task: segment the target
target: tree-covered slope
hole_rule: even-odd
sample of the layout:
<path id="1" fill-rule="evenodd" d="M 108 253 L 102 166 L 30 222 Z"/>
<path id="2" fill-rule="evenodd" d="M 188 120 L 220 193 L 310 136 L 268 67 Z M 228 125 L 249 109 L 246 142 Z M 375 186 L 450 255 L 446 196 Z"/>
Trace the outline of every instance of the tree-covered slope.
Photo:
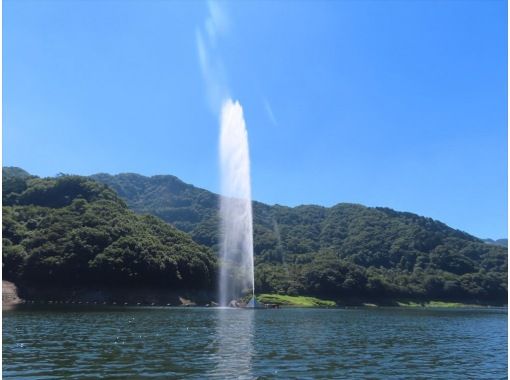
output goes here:
<path id="1" fill-rule="evenodd" d="M 384 208 L 372 208 L 354 204 L 339 204 L 330 208 L 312 205 L 295 207 L 271 206 L 254 201 L 254 235 L 257 291 L 322 296 L 333 298 L 359 297 L 371 299 L 393 299 L 398 298 L 470 301 L 485 303 L 507 303 L 507 249 L 488 244 L 477 238 L 432 219 Z M 178 286 L 197 286 L 185 279 L 206 277 L 200 284 L 211 284 L 214 258 L 196 243 L 208 246 L 217 253 L 218 220 L 217 215 L 218 195 L 187 184 L 172 176 L 145 177 L 137 174 L 123 174 L 114 176 L 103 174 L 92 176 L 95 180 L 109 186 L 137 213 L 155 215 L 191 235 L 196 244 L 185 235 L 154 218 L 133 215 L 111 190 L 78 177 L 59 177 L 55 179 L 36 179 L 19 170 L 14 173 L 4 168 L 4 180 L 22 177 L 25 184 L 15 181 L 20 192 L 4 193 L 4 228 L 5 246 L 4 262 L 14 269 L 3 270 L 10 276 L 34 277 L 29 268 L 44 268 L 41 273 L 56 273 L 51 265 L 69 265 L 76 274 L 86 273 L 84 281 L 99 274 L 103 278 L 128 283 L 136 283 L 138 278 L 147 278 L 156 283 L 174 284 L 177 277 Z M 94 229 L 94 248 L 82 254 L 79 247 L 89 247 L 86 228 Z M 178 236 L 183 242 L 170 245 L 171 253 L 162 236 Z M 109 237 L 103 243 L 95 234 L 104 229 Z M 83 184 L 77 187 L 71 184 L 79 179 Z M 60 282 L 67 270 L 56 276 Z M 136 271 L 121 269 L 135 265 Z M 85 202 L 85 209 L 75 207 Z M 143 242 L 143 247 L 138 247 L 134 242 Z M 130 252 L 127 258 L 123 252 Z"/>
<path id="2" fill-rule="evenodd" d="M 311 205 L 294 207 L 270 206 L 254 201 L 254 236 L 257 289 L 261 291 L 276 291 L 292 294 L 311 294 L 335 296 L 361 295 L 369 297 L 396 297 L 487 300 L 506 301 L 507 253 L 506 248 L 485 244 L 482 240 L 432 219 L 405 212 L 399 212 L 386 208 L 372 208 L 354 204 L 339 204 L 330 208 Z M 147 177 L 135 174 L 99 174 L 91 177 L 113 188 L 136 212 L 153 214 L 182 230 L 190 233 L 194 240 L 216 250 L 218 241 L 217 195 L 187 184 L 172 176 Z"/>
<path id="3" fill-rule="evenodd" d="M 100 286 L 111 287 L 134 286 L 153 286 L 177 289 L 213 289 L 215 285 L 216 260 L 210 249 L 196 243 L 186 234 L 152 216 L 141 216 L 128 209 L 124 202 L 108 187 L 85 177 L 69 176 L 39 179 L 13 168 L 4 168 L 3 183 L 3 279 L 24 283 L 54 286 Z"/>
<path id="4" fill-rule="evenodd" d="M 156 216 L 173 225 L 180 230 L 190 233 L 196 241 L 212 247 L 216 242 L 216 232 L 218 196 L 210 192 L 185 183 L 173 176 L 163 175 L 148 177 L 137 174 L 129 173 L 119 174 L 114 176 L 102 173 L 91 176 L 94 180 L 105 184 L 117 192 L 130 208 L 140 214 L 150 214 Z"/>
<path id="5" fill-rule="evenodd" d="M 9 198 L 15 194 L 19 194 L 25 190 L 27 185 L 26 183 L 28 179 L 32 177 L 29 173 L 24 170 L 20 168 L 14 167 L 3 167 L 2 180 L 3 204 L 9 203 Z"/>

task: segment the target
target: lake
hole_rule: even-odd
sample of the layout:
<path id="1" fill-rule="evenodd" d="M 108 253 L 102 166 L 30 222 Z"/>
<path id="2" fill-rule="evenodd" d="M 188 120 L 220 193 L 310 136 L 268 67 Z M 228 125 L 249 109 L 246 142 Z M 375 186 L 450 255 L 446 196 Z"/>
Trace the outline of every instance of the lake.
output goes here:
<path id="1" fill-rule="evenodd" d="M 130 307 L 39 308 L 22 305 L 17 309 L 3 311 L 3 378 L 37 379 L 82 378 L 214 378 L 267 379 L 278 378 L 321 379 L 332 378 L 417 379 L 501 379 L 507 377 L 507 309 L 487 308 L 460 309 L 380 308 L 245 310 L 241 309 Z"/>

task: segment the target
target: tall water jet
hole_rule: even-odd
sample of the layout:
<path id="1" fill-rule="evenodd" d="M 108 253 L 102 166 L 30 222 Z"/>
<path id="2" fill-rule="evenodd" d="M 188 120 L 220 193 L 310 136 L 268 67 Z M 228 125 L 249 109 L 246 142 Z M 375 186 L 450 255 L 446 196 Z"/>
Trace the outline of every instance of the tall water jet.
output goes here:
<path id="1" fill-rule="evenodd" d="M 220 264 L 219 297 L 220 305 L 227 306 L 230 301 L 248 293 L 254 294 L 253 232 L 251 194 L 249 149 L 247 132 L 241 105 L 227 98 L 223 105 L 221 115 L 221 127 L 219 144 L 221 184 L 220 213 L 221 222 L 220 227 Z"/>

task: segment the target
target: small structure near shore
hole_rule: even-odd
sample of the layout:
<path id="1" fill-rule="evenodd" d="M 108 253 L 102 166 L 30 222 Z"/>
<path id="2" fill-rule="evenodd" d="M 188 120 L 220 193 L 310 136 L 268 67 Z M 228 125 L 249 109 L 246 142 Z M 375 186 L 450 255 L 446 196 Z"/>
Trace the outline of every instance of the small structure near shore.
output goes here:
<path id="1" fill-rule="evenodd" d="M 257 301 L 254 295 L 250 300 L 245 306 L 245 308 L 263 308 L 264 306 Z"/>

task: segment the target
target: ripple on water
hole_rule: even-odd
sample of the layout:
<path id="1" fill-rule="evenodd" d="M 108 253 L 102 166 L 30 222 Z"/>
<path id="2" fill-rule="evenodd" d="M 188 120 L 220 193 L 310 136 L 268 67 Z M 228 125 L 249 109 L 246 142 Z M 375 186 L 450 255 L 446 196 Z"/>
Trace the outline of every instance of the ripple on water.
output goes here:
<path id="1" fill-rule="evenodd" d="M 26 308 L 3 312 L 3 374 L 5 378 L 35 379 L 116 377 L 121 378 L 219 378 L 311 378 L 437 378 L 464 379 L 468 373 L 472 378 L 506 378 L 507 368 L 507 309 L 439 310 L 372 309 L 344 310 L 340 309 L 326 310 L 313 309 L 245 310 L 127 308 L 96 308 L 92 311 L 76 310 L 30 310 Z"/>

